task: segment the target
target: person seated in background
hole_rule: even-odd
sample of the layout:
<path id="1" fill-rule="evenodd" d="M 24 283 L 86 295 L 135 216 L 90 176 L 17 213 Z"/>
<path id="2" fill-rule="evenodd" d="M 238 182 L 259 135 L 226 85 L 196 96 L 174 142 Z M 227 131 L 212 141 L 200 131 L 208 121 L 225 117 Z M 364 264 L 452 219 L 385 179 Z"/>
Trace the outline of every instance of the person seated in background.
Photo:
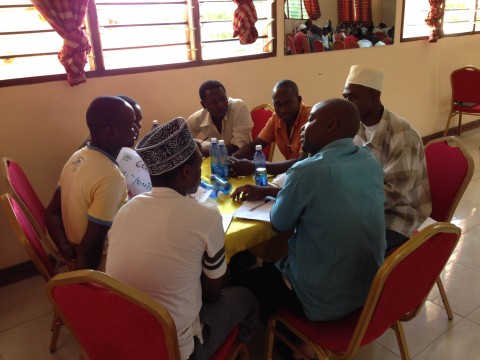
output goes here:
<path id="1" fill-rule="evenodd" d="M 118 210 L 127 200 L 126 181 L 115 160 L 122 147 L 132 147 L 138 133 L 134 125 L 135 121 L 135 113 L 131 106 L 123 99 L 113 96 L 102 96 L 93 100 L 86 113 L 86 118 L 91 137 L 91 142 L 73 154 L 63 168 L 57 188 L 46 210 L 46 222 L 48 231 L 62 254 L 71 259 L 75 259 L 75 269 L 82 269 L 86 268 L 103 270 L 102 252 L 106 246 L 107 233 Z"/>
<path id="2" fill-rule="evenodd" d="M 333 35 L 333 41 L 343 41 L 346 36 L 344 30 L 342 33 L 342 28 L 338 25 Z"/>
<path id="3" fill-rule="evenodd" d="M 366 32 L 359 37 L 359 41 L 357 43 L 361 49 L 362 48 L 373 47 L 373 35 L 370 30 L 367 30 Z"/>
<path id="4" fill-rule="evenodd" d="M 242 100 L 228 97 L 224 86 L 219 81 L 213 80 L 208 80 L 201 84 L 199 90 L 200 102 L 203 108 L 188 117 L 187 121 L 188 127 L 193 136 L 201 146 L 201 151 L 203 156 L 208 156 L 209 146 L 204 145 L 210 143 L 208 140 L 212 138 L 223 139 L 229 154 L 233 153 L 251 141 L 251 131 L 253 127 L 253 123 L 250 112 L 245 104 Z"/>
<path id="5" fill-rule="evenodd" d="M 303 24 L 300 24 L 293 38 L 296 52 L 298 54 L 303 54 L 304 52 L 302 40 L 302 38 L 304 38 L 308 40 L 306 35 L 308 31 L 307 26 Z"/>
<path id="6" fill-rule="evenodd" d="M 240 287 L 224 287 L 226 272 L 224 233 L 221 216 L 217 207 L 211 204 L 200 203 L 186 196 L 196 192 L 201 180 L 202 156 L 183 118 L 176 118 L 147 133 L 138 143 L 136 149 L 146 164 L 153 184 L 152 190 L 137 196 L 120 209 L 113 223 L 109 236 L 106 273 L 144 292 L 166 307 L 175 322 L 180 349 L 181 359 L 207 360 L 224 341 L 235 326 L 239 325 L 238 341 L 248 342 L 258 323 L 258 305 L 253 295 L 248 289 Z"/>
<path id="7" fill-rule="evenodd" d="M 358 43 L 359 40 L 362 36 L 362 32 L 360 28 L 355 27 L 355 28 L 352 29 L 351 33 L 346 36 L 344 40 L 345 46 L 346 47 L 348 47 L 348 45 L 351 41 L 352 42 Z"/>
<path id="8" fill-rule="evenodd" d="M 301 128 L 307 121 L 311 107 L 302 103 L 302 98 L 299 94 L 299 90 L 297 84 L 290 80 L 281 80 L 274 87 L 272 93 L 272 100 L 275 112 L 257 137 L 250 143 L 246 145 L 235 153 L 229 159 L 231 176 L 244 176 L 254 174 L 254 164 L 252 160 L 255 152 L 255 145 L 261 145 L 264 147 L 275 142 L 278 148 L 286 160 L 281 162 L 275 163 L 267 162 L 267 173 L 275 175 L 283 173 L 297 161 L 307 156 L 301 150 Z"/>
<path id="9" fill-rule="evenodd" d="M 355 65 L 351 68 L 344 87 L 343 97 L 356 105 L 360 113 L 362 124 L 354 141 L 356 145 L 368 148 L 382 164 L 384 175 L 385 213 L 386 236 L 388 248 L 393 248 L 400 245 L 411 237 L 414 232 L 427 218 L 432 210 L 429 184 L 422 140 L 417 131 L 402 117 L 386 109 L 381 102 L 381 94 L 384 76 L 383 72 L 370 66 L 360 65 Z"/>
<path id="10" fill-rule="evenodd" d="M 333 46 L 332 36 L 331 38 L 331 33 L 329 32 L 327 27 L 323 27 L 325 28 L 322 28 L 322 41 L 325 51 L 327 51 L 331 50 L 331 43 Z"/>
<path id="11" fill-rule="evenodd" d="M 321 29 L 317 26 L 318 25 L 312 24 L 309 31 L 308 36 L 309 45 L 312 53 L 313 51 L 314 53 L 314 49 L 313 42 L 314 40 L 318 40 L 322 41 L 321 33 Z"/>
<path id="12" fill-rule="evenodd" d="M 302 148 L 310 157 L 298 162 L 288 170 L 284 187 L 278 191 L 277 198 L 270 214 L 271 224 L 276 232 L 294 231 L 288 242 L 288 255 L 276 263 L 245 271 L 232 278 L 233 283 L 248 287 L 256 296 L 260 306 L 260 319 L 265 322 L 275 313 L 278 307 L 284 308 L 299 316 L 315 321 L 327 321 L 341 318 L 362 306 L 366 300 L 373 278 L 383 262 L 386 245 L 383 206 L 384 201 L 382 169 L 378 161 L 369 150 L 354 145 L 352 138 L 356 135 L 360 124 L 360 117 L 355 105 L 341 99 L 332 99 L 317 104 L 312 108 L 308 123 L 302 127 Z M 238 187 L 232 195 L 234 200 L 250 200 L 253 192 L 272 195 L 269 190 L 258 186 Z"/>

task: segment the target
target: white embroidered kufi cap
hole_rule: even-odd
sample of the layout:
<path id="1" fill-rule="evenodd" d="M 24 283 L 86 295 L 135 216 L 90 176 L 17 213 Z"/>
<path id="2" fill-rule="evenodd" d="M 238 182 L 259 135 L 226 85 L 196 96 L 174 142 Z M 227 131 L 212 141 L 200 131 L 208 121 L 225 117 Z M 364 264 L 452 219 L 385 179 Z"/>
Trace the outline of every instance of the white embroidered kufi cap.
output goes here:
<path id="1" fill-rule="evenodd" d="M 382 91 L 383 79 L 384 75 L 383 71 L 377 69 L 369 66 L 363 65 L 352 65 L 347 79 L 345 84 L 354 84 L 361 85 L 367 87 L 372 88 L 381 92 Z"/>
<path id="2" fill-rule="evenodd" d="M 195 150 L 196 144 L 188 128 L 184 118 L 179 117 L 159 126 L 148 133 L 139 141 L 135 149 L 146 165 L 150 175 L 160 175 L 169 171 L 179 166 L 189 159 Z"/>

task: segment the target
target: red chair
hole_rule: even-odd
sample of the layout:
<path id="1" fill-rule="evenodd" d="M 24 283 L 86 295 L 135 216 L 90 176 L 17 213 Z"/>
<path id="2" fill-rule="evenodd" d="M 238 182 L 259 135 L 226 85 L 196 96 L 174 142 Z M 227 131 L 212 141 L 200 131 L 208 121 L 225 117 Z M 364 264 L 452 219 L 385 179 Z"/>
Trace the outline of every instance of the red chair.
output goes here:
<path id="1" fill-rule="evenodd" d="M 345 44 L 344 42 L 340 40 L 337 40 L 333 42 L 333 49 L 336 50 L 344 50 L 345 48 Z"/>
<path id="2" fill-rule="evenodd" d="M 281 333 L 281 329 L 277 329 L 277 323 L 283 324 L 301 340 L 312 348 L 317 359 L 351 359 L 357 352 L 360 347 L 368 344 L 378 338 L 391 327 L 395 331 L 402 359 L 410 359 L 401 322 L 411 320 L 418 314 L 435 282 L 456 246 L 462 230 L 452 224 L 444 223 L 437 223 L 429 226 L 417 234 L 388 257 L 378 271 L 373 281 L 364 307 L 357 310 L 339 320 L 320 322 L 316 322 L 297 317 L 285 310 L 281 310 L 269 319 L 266 358 L 271 360 L 275 336 L 292 349 L 308 357 L 299 347 Z"/>
<path id="3" fill-rule="evenodd" d="M 297 54 L 296 51 L 295 45 L 294 41 L 293 36 L 287 35 L 286 39 L 287 43 L 287 47 L 289 48 L 290 52 L 291 55 Z"/>
<path id="4" fill-rule="evenodd" d="M 425 148 L 425 155 L 431 195 L 432 205 L 432 210 L 430 218 L 439 222 L 450 222 L 458 204 L 472 178 L 474 170 L 474 161 L 459 139 L 455 137 L 447 137 L 434 140 L 428 143 Z M 449 319 L 453 319 L 453 314 L 442 282 L 440 278 L 437 278 L 437 285 Z"/>
<path id="5" fill-rule="evenodd" d="M 312 41 L 313 47 L 313 52 L 323 52 L 325 51 L 323 43 L 318 39 L 316 39 Z"/>
<path id="6" fill-rule="evenodd" d="M 37 233 L 23 209 L 15 199 L 9 193 L 1 195 L 1 200 L 9 220 L 18 239 L 24 248 L 37 269 L 47 282 L 58 273 L 50 260 L 42 245 L 39 237 Z M 58 316 L 54 314 L 51 326 L 52 334 L 50 345 L 50 352 L 56 351 L 56 347 L 62 324 Z"/>
<path id="7" fill-rule="evenodd" d="M 375 32 L 374 35 L 376 38 L 383 41 L 385 38 L 386 37 L 384 32 L 382 31 L 377 31 L 379 32 Z"/>
<path id="8" fill-rule="evenodd" d="M 43 245 L 59 262 L 67 264 L 68 269 L 73 269 L 73 259 L 67 259 L 62 256 L 52 240 L 48 235 L 45 218 L 46 214 L 46 210 L 32 186 L 26 175 L 18 163 L 4 156 L 2 169 L 3 177 L 9 193 L 15 198 L 16 202 L 22 206 L 23 210 L 29 219 L 40 239 Z"/>
<path id="9" fill-rule="evenodd" d="M 256 138 L 264 127 L 274 112 L 272 108 L 269 104 L 262 104 L 257 106 L 251 110 L 251 115 L 254 125 L 251 132 L 252 140 Z M 272 161 L 271 160 L 273 156 L 273 152 L 274 144 L 271 144 L 263 148 L 263 151 L 268 161 Z"/>
<path id="10" fill-rule="evenodd" d="M 348 49 L 350 49 L 359 48 L 359 47 L 358 43 L 354 41 L 349 41 L 346 47 Z"/>
<path id="11" fill-rule="evenodd" d="M 305 36 L 306 37 L 302 37 L 301 40 L 302 45 L 303 53 L 311 53 L 311 51 L 309 43 L 307 37 Z"/>
<path id="12" fill-rule="evenodd" d="M 85 359 L 96 360 L 125 360 L 129 359 L 146 360 L 180 360 L 180 355 L 175 324 L 165 307 L 144 293 L 117 280 L 104 273 L 93 270 L 79 270 L 57 275 L 47 283 L 47 292 L 49 299 L 59 315 L 75 337 L 81 347 L 82 354 Z M 213 356 L 211 360 L 237 359 L 240 355 L 244 359 L 249 359 L 248 351 L 245 344 L 236 341 L 238 326 L 228 337 L 224 344 Z"/>
<path id="13" fill-rule="evenodd" d="M 457 131 L 459 136 L 461 133 L 461 128 L 462 114 L 472 115 L 476 115 L 480 114 L 480 70 L 472 66 L 468 66 L 454 70 L 450 76 L 452 92 L 451 104 L 451 108 L 444 133 L 444 136 L 447 136 L 452 117 L 459 114 L 459 119 Z"/>

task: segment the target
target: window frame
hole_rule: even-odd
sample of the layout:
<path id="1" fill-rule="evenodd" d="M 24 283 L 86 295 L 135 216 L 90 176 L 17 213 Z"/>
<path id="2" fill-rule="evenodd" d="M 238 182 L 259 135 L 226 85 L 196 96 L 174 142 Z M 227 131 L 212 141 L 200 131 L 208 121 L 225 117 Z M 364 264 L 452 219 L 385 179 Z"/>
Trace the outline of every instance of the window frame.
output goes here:
<path id="1" fill-rule="evenodd" d="M 309 18 L 308 14 L 306 11 L 305 6 L 303 0 L 286 0 L 284 3 L 284 13 L 285 19 L 292 20 L 308 20 Z M 290 11 L 288 11 L 288 15 L 286 11 L 285 12 L 285 7 L 289 7 L 289 4 L 292 2 L 290 1 L 298 2 L 300 5 L 300 12 L 301 18 L 293 18 L 289 17 L 290 15 Z M 302 17 L 304 16 L 304 13 L 306 13 L 306 18 Z"/>
<path id="2" fill-rule="evenodd" d="M 146 66 L 112 69 L 105 69 L 100 34 L 98 26 L 91 26 L 91 24 L 98 24 L 96 5 L 95 0 L 90 0 L 87 8 L 85 25 L 88 35 L 91 40 L 91 49 L 90 53 L 87 57 L 87 61 L 94 57 L 96 68 L 85 72 L 86 78 L 93 78 L 160 71 L 183 69 L 230 63 L 253 60 L 269 58 L 277 56 L 277 29 L 276 2 L 272 0 L 270 5 L 272 17 L 269 25 L 271 28 L 271 37 L 270 44 L 272 51 L 268 53 L 228 57 L 208 60 L 200 59 L 180 63 L 162 64 Z M 60 74 L 44 75 L 2 80 L 0 80 L 0 88 L 5 87 L 12 86 L 33 84 L 53 81 L 66 80 L 66 73 Z M 198 4 L 200 0 L 192 0 L 192 25 L 194 29 L 200 29 L 200 13 Z M 200 37 L 200 31 L 190 31 L 193 33 L 195 44 L 201 44 Z M 0 7 L 19 7 L 23 5 L 0 5 Z M 201 55 L 201 47 L 196 52 Z M 30 33 L 27 31 L 23 32 L 11 32 L 14 33 Z M 29 1 L 25 0 L 25 6 Z M 96 56 L 96 54 L 101 54 L 101 56 Z M 59 52 L 51 54 L 55 55 Z"/>
<path id="3" fill-rule="evenodd" d="M 467 32 L 444 34 L 443 37 L 451 37 L 464 36 L 480 34 L 480 28 L 475 30 L 475 20 L 478 22 L 480 18 L 480 0 L 476 0 L 476 17 L 474 18 L 472 31 Z M 423 36 L 411 37 L 403 37 L 404 32 L 405 10 L 405 6 L 406 0 L 402 0 L 402 16 L 401 23 L 400 42 L 408 42 L 413 41 L 424 40 L 429 38 L 428 34 Z M 445 9 L 445 2 L 449 0 L 443 0 L 442 8 Z M 442 28 L 443 26 L 443 16 L 441 20 Z M 424 1 L 428 0 L 421 0 Z M 445 17 L 445 10 L 444 14 Z"/>

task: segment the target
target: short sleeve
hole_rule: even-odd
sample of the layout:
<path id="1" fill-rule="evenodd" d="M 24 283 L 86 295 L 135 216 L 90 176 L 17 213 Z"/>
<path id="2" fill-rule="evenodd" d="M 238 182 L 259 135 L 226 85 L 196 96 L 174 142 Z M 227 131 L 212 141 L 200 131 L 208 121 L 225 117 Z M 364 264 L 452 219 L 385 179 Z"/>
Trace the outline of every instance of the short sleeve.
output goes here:
<path id="1" fill-rule="evenodd" d="M 91 195 L 93 198 L 87 212 L 88 220 L 103 225 L 111 226 L 114 218 L 119 208 L 126 202 L 127 198 L 126 182 L 124 178 L 119 176 L 114 177 L 109 177 L 102 179 Z"/>
<path id="2" fill-rule="evenodd" d="M 259 133 L 258 137 L 264 141 L 268 144 L 274 143 L 276 139 L 275 136 L 275 118 L 273 115 L 267 122 L 266 124 L 260 133 Z"/>
<path id="3" fill-rule="evenodd" d="M 203 272 L 208 278 L 213 279 L 219 278 L 225 274 L 227 269 L 225 257 L 224 231 L 222 222 L 222 218 L 217 208 L 207 210 L 212 212 L 211 220 L 212 226 L 208 234 L 206 234 L 206 249 L 204 253 L 202 262 Z"/>

